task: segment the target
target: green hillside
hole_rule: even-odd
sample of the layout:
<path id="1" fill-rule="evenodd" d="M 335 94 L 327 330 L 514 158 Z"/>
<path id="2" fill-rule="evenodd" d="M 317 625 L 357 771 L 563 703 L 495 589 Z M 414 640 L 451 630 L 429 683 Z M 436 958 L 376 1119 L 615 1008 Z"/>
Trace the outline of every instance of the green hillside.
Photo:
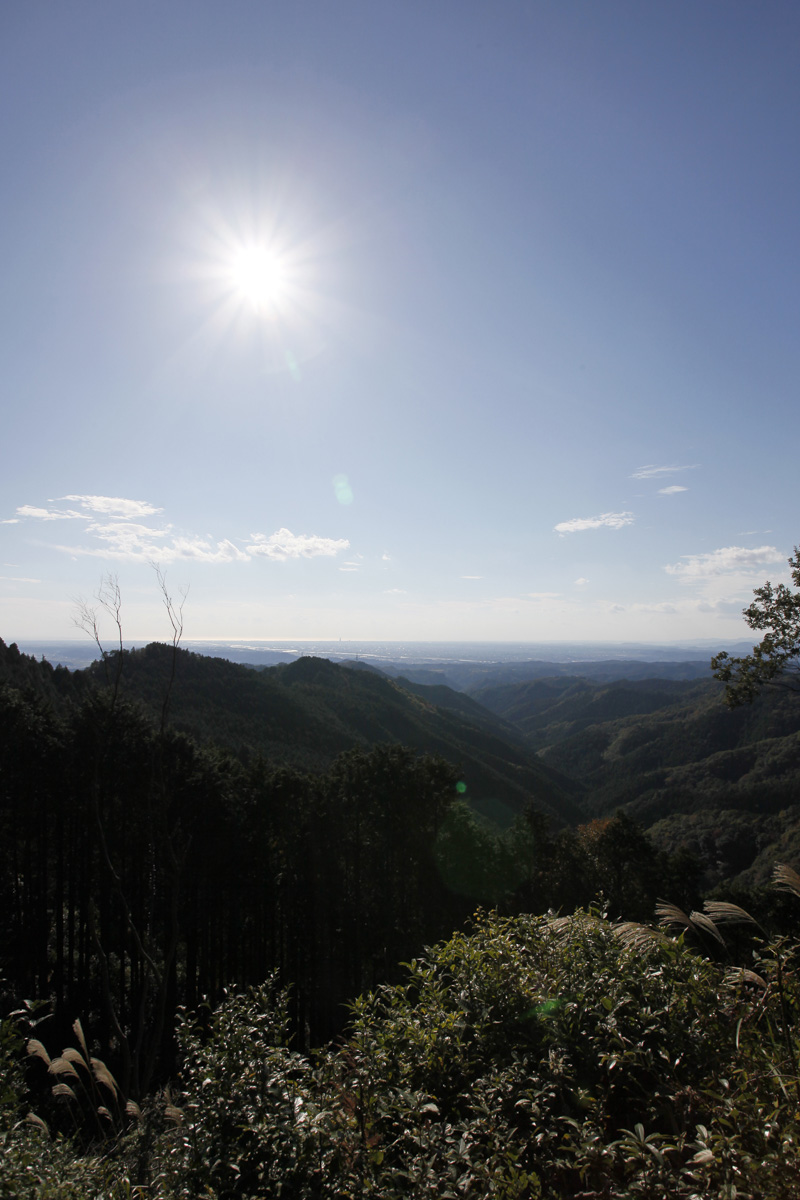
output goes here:
<path id="1" fill-rule="evenodd" d="M 582 786 L 539 759 L 514 727 L 467 697 L 441 685 L 431 688 L 388 678 L 376 671 L 355 670 L 313 657 L 260 670 L 178 649 L 172 687 L 173 648 L 155 642 L 141 650 L 125 651 L 118 685 L 121 698 L 139 703 L 158 721 L 168 694 L 168 722 L 180 731 L 225 748 L 247 761 L 259 755 L 273 763 L 314 771 L 325 770 L 341 752 L 383 744 L 401 744 L 421 752 L 441 755 L 456 766 L 466 787 L 465 797 L 476 811 L 504 827 L 531 802 L 560 825 L 580 819 Z M 59 706 L 116 676 L 117 657 L 71 673 L 19 654 L 15 647 L 1 647 L 0 676 Z"/>
<path id="2" fill-rule="evenodd" d="M 599 816 L 622 808 L 646 829 L 658 847 L 670 853 L 690 851 L 703 866 L 703 883 L 708 888 L 728 879 L 747 887 L 765 883 L 776 857 L 793 859 L 800 845 L 800 696 L 784 691 L 765 692 L 754 704 L 732 710 L 725 705 L 722 687 L 714 681 L 627 680 L 602 685 L 585 679 L 554 678 L 478 691 L 474 697 L 517 727 L 545 763 L 585 785 L 587 810 Z"/>
<path id="3" fill-rule="evenodd" d="M 596 724 L 627 717 L 644 715 L 707 695 L 719 687 L 712 681 L 682 681 L 659 678 L 596 683 L 586 678 L 557 676 L 528 682 L 484 688 L 471 692 L 474 699 L 494 713 L 515 725 L 536 749 L 548 748 Z"/>
<path id="4" fill-rule="evenodd" d="M 706 807 L 719 790 L 743 789 L 748 795 L 747 804 L 775 807 L 774 792 L 797 772 L 793 746 L 800 728 L 800 700 L 787 695 L 761 697 L 753 706 L 733 711 L 725 707 L 720 689 L 707 685 L 651 712 L 622 717 L 602 718 L 609 705 L 601 699 L 596 720 L 590 724 L 584 719 L 569 736 L 559 738 L 540 751 L 543 761 L 584 781 L 591 793 L 593 807 L 599 812 L 621 803 L 648 800 L 649 812 L 657 816 L 659 797 L 666 810 L 680 797 L 685 808 Z"/>

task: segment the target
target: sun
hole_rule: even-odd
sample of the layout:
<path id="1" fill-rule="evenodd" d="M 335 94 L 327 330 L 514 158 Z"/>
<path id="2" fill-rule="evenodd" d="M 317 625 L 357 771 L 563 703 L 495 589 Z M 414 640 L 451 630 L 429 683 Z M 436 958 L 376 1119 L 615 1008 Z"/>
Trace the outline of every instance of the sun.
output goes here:
<path id="1" fill-rule="evenodd" d="M 240 299 L 250 305 L 258 312 L 267 314 L 278 310 L 287 299 L 290 285 L 287 269 L 279 254 L 267 247 L 258 245 L 247 245 L 237 250 L 232 257 L 230 267 L 230 283 L 233 291 Z"/>

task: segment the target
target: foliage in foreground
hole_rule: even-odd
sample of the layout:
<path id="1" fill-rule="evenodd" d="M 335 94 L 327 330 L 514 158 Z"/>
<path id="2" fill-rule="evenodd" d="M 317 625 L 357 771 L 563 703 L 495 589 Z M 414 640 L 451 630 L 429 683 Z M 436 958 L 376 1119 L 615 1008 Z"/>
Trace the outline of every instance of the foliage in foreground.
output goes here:
<path id="1" fill-rule="evenodd" d="M 796 688 L 800 655 L 800 590 L 794 590 L 781 583 L 775 587 L 768 581 L 754 592 L 755 599 L 743 612 L 744 619 L 751 629 L 765 632 L 761 642 L 753 648 L 752 654 L 739 658 L 721 652 L 711 659 L 711 666 L 716 678 L 726 684 L 726 701 L 732 707 L 751 702 L 764 686 L 773 683 Z M 795 588 L 800 589 L 800 547 L 796 547 L 788 562 Z"/>
<path id="2" fill-rule="evenodd" d="M 471 934 L 460 933 L 408 965 L 404 983 L 381 988 L 354 1004 L 348 1040 L 309 1059 L 287 1048 L 286 997 L 269 985 L 230 996 L 216 1010 L 185 1018 L 179 1033 L 183 1069 L 174 1091 L 148 1103 L 138 1124 L 81 1154 L 77 1146 L 19 1118 L 12 1086 L 3 1094 L 1 1114 L 0 1194 L 26 1197 L 298 1198 L 365 1197 L 474 1198 L 637 1197 L 795 1197 L 800 1191 L 798 1090 L 795 1026 L 798 997 L 795 948 L 784 943 L 755 947 L 746 971 L 710 961 L 686 940 L 704 936 L 722 952 L 720 925 L 745 918 L 732 906 L 717 906 L 712 915 L 692 914 L 677 940 L 583 910 L 567 918 L 478 916 Z"/>

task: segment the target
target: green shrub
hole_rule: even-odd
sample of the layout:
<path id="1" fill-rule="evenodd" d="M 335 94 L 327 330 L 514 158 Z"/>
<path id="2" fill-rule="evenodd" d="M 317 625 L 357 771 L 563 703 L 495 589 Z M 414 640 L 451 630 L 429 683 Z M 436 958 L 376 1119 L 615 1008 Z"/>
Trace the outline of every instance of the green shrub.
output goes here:
<path id="1" fill-rule="evenodd" d="M 19 1124 L 13 1101 L 2 1110 L 6 1153 L 0 1163 L 0 1195 L 204 1200 L 345 1200 L 372 1196 L 384 1200 L 553 1200 L 578 1196 L 593 1198 L 789 1200 L 800 1194 L 797 1145 L 800 1103 L 795 1025 L 799 1002 L 795 945 L 760 938 L 746 970 L 710 960 L 688 944 L 694 936 L 709 937 L 724 956 L 724 924 L 748 920 L 735 906 L 709 902 L 705 915 L 664 908 L 683 928 L 677 939 L 638 925 L 613 923 L 595 911 L 556 917 L 478 915 L 470 933 L 459 933 L 407 965 L 407 980 L 356 1000 L 346 1041 L 305 1057 L 288 1048 L 285 995 L 272 984 L 228 995 L 218 1009 L 183 1018 L 178 1034 L 182 1065 L 175 1089 L 148 1103 L 136 1128 L 81 1157 L 64 1139 L 48 1140 L 45 1130 Z"/>

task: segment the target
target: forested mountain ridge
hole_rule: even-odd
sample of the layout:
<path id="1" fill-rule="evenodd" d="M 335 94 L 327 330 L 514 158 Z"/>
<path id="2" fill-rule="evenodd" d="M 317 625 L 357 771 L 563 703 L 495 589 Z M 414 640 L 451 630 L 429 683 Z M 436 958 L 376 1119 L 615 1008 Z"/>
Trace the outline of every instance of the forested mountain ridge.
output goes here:
<path id="1" fill-rule="evenodd" d="M 717 783 L 732 786 L 754 772 L 766 790 L 785 775 L 792 756 L 790 748 L 800 726 L 800 699 L 790 694 L 765 694 L 750 707 L 731 710 L 725 706 L 720 685 L 708 684 L 687 688 L 682 697 L 671 701 L 658 682 L 656 686 L 643 694 L 644 705 L 661 694 L 666 701 L 659 708 L 630 715 L 577 723 L 575 731 L 554 741 L 540 751 L 542 759 L 558 769 L 569 765 L 570 774 L 588 784 L 596 810 L 601 811 L 618 803 L 628 803 L 663 786 L 695 791 L 706 789 L 706 804 Z M 614 686 L 599 696 L 598 718 L 614 704 L 616 696 L 631 691 Z M 790 759 L 785 761 L 779 745 L 785 740 Z"/>
<path id="2" fill-rule="evenodd" d="M 581 816 L 582 785 L 539 760 L 513 726 L 463 695 L 442 686 L 428 688 L 385 677 L 380 672 L 352 670 L 324 659 L 306 658 L 260 670 L 156 643 L 139 650 L 125 651 L 119 678 L 119 696 L 142 704 L 151 717 L 159 720 L 174 662 L 174 681 L 169 691 L 168 721 L 179 731 L 226 748 L 246 760 L 258 755 L 303 770 L 324 771 L 341 752 L 381 744 L 402 744 L 420 752 L 441 755 L 460 769 L 469 802 L 479 812 L 504 826 L 531 802 L 558 824 L 576 822 Z M 0 675 L 59 706 L 117 678 L 116 653 L 82 671 L 69 672 L 32 659 L 0 643 Z"/>
<path id="3" fill-rule="evenodd" d="M 708 679 L 711 673 L 708 659 L 687 659 L 649 661 L 632 658 L 597 658 L 583 662 L 573 658 L 563 661 L 533 659 L 504 661 L 451 660 L 420 665 L 391 661 L 381 662 L 381 672 L 394 677 L 402 676 L 421 685 L 442 685 L 473 695 L 486 688 L 499 688 L 541 679 L 562 678 L 582 678 L 598 682 L 609 682 L 620 679 L 635 680 L 657 677 L 670 680 L 690 680 Z"/>
<path id="4" fill-rule="evenodd" d="M 749 773 L 766 757 L 777 761 L 782 757 L 778 743 L 787 738 L 787 752 L 800 727 L 800 696 L 787 692 L 766 692 L 751 705 L 733 710 L 725 706 L 722 686 L 714 681 L 667 681 L 659 679 L 598 684 L 582 679 L 550 679 L 477 692 L 476 699 L 507 720 L 512 721 L 545 762 L 587 784 L 595 812 L 621 801 L 629 802 L 679 771 L 697 779 L 704 773 L 701 764 L 708 763 L 708 780 L 736 781 Z M 764 775 L 785 773 L 782 768 Z"/>
<path id="5" fill-rule="evenodd" d="M 764 885 L 776 858 L 795 859 L 800 845 L 800 696 L 784 690 L 767 690 L 750 705 L 732 709 L 725 705 L 723 688 L 717 681 L 670 681 L 658 679 L 597 684 L 587 680 L 550 679 L 477 692 L 476 698 L 507 719 L 513 721 L 545 762 L 585 784 L 587 805 L 599 815 L 621 807 L 648 831 L 656 844 L 667 852 L 690 851 L 703 866 L 705 887 L 736 879 L 741 886 Z"/>
<path id="6" fill-rule="evenodd" d="M 690 705 L 700 698 L 720 692 L 719 685 L 710 680 L 672 680 L 660 677 L 594 682 L 583 675 L 569 676 L 560 675 L 527 682 L 478 689 L 470 693 L 481 705 L 515 725 L 537 750 L 551 747 L 593 725 L 627 717 L 637 717 L 677 705 Z"/>
<path id="7" fill-rule="evenodd" d="M 649 913 L 659 888 L 682 893 L 690 876 L 680 858 L 673 863 L 658 855 L 631 823 L 617 820 L 580 828 L 564 824 L 564 804 L 551 822 L 541 797 L 552 779 L 521 744 L 500 740 L 492 716 L 470 723 L 385 679 L 313 659 L 299 660 L 266 675 L 160 646 L 103 661 L 91 672 L 58 672 L 0 643 L 0 956 L 17 996 L 51 996 L 61 1022 L 76 1012 L 95 1013 L 99 1039 L 118 1056 L 127 1087 L 140 1094 L 172 1055 L 172 1020 L 178 1003 L 197 1004 L 203 995 L 219 996 L 229 980 L 256 982 L 273 968 L 292 989 L 292 1028 L 306 1044 L 341 1028 L 343 1002 L 393 974 L 397 964 L 461 923 L 477 904 L 548 907 L 589 903 L 601 890 L 617 912 Z M 176 728 L 171 717 L 198 715 L 221 728 L 225 702 L 231 729 L 243 707 L 262 704 L 273 742 L 295 736 L 333 751 L 338 737 L 377 735 L 380 744 L 348 746 L 322 769 L 299 769 L 253 749 L 238 756 Z M 483 783 L 496 803 L 499 787 L 514 788 L 519 811 L 507 832 L 479 823 L 466 803 Z M 431 743 L 464 752 L 459 765 L 429 752 Z M 396 745 L 397 736 L 418 737 L 427 730 L 426 747 Z M 555 784 L 544 795 L 554 804 Z"/>

